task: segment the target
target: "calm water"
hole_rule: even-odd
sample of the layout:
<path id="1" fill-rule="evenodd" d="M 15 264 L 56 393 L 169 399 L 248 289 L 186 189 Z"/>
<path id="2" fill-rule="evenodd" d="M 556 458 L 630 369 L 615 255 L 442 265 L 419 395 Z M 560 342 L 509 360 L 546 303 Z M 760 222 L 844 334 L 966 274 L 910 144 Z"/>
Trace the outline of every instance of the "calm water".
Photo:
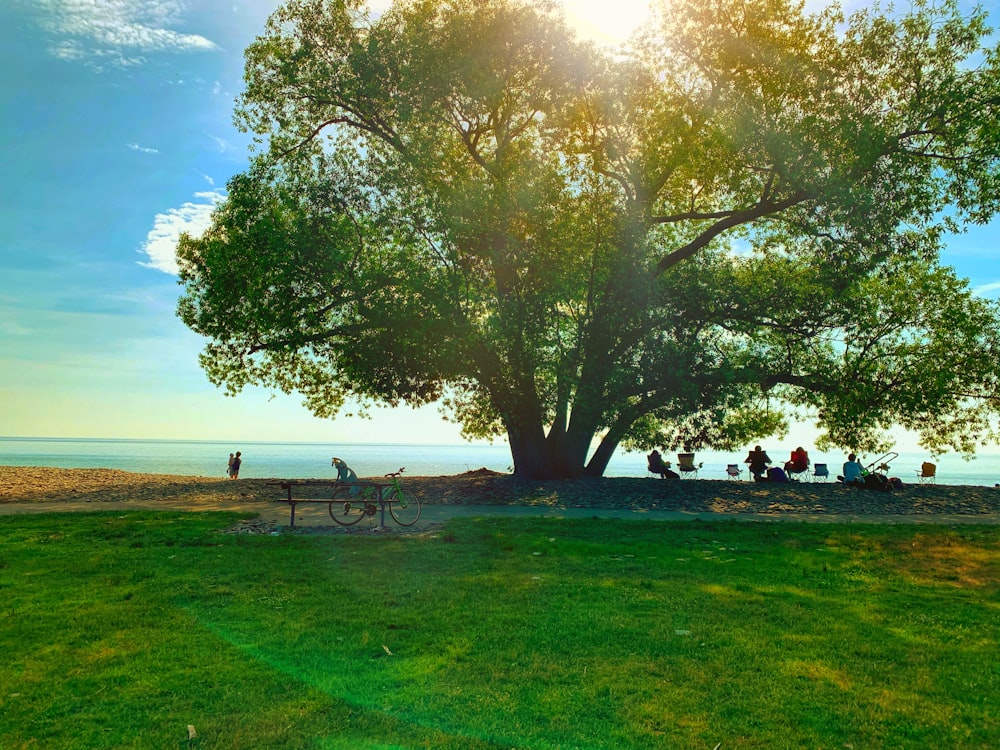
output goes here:
<path id="1" fill-rule="evenodd" d="M 0 438 L 0 465 L 47 466 L 67 468 L 112 468 L 136 472 L 205 476 L 225 476 L 229 453 L 239 450 L 243 452 L 242 478 L 331 478 L 336 475 L 329 462 L 332 456 L 340 456 L 362 476 L 379 476 L 405 465 L 407 473 L 414 476 L 453 475 L 484 467 L 499 472 L 508 472 L 512 465 L 507 445 L 420 445 L 250 442 L 241 444 L 207 441 L 182 441 L 28 438 Z M 992 486 L 1000 482 L 1000 454 L 988 454 L 966 463 L 958 456 L 945 455 L 938 459 L 938 483 Z M 698 476 L 704 479 L 726 479 L 726 464 L 741 462 L 746 453 L 724 453 L 700 452 L 695 460 L 705 463 Z M 644 454 L 617 452 L 609 466 L 606 476 L 648 476 Z M 921 462 L 930 458 L 924 454 L 902 454 L 892 462 L 891 474 L 902 478 L 904 482 L 915 482 Z M 826 462 L 835 476 L 844 460 L 843 455 L 809 452 L 814 463 Z M 767 448 L 775 461 L 785 461 L 788 451 Z M 866 464 L 879 456 L 863 457 Z"/>

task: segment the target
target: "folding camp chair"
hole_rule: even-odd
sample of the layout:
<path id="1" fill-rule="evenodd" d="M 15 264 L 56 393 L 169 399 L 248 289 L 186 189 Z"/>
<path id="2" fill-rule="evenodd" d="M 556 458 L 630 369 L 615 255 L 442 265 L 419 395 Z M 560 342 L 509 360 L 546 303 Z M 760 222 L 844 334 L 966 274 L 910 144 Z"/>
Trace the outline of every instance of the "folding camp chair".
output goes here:
<path id="1" fill-rule="evenodd" d="M 921 471 L 917 473 L 918 479 L 920 484 L 936 484 L 936 465 L 930 462 L 923 462 L 922 465 Z"/>
<path id="2" fill-rule="evenodd" d="M 829 475 L 827 464 L 823 463 L 818 463 L 814 465 L 814 471 L 812 475 L 812 481 L 825 481 L 828 479 Z"/>
<path id="3" fill-rule="evenodd" d="M 660 478 L 678 478 L 677 474 L 671 470 L 671 462 L 668 461 L 664 462 L 658 450 L 654 449 L 647 457 L 647 466 L 649 471 L 660 476 Z"/>
<path id="4" fill-rule="evenodd" d="M 799 471 L 789 466 L 786 466 L 785 471 L 790 481 L 801 481 L 808 476 L 809 466 L 802 467 Z"/>
<path id="5" fill-rule="evenodd" d="M 810 462 L 807 452 L 800 446 L 791 452 L 790 459 L 784 464 L 784 470 L 790 481 L 801 481 L 808 477 Z"/>
<path id="6" fill-rule="evenodd" d="M 703 466 L 704 463 L 694 464 L 694 453 L 677 453 L 679 468 L 681 474 L 681 478 L 697 478 L 699 469 Z"/>
<path id="7" fill-rule="evenodd" d="M 737 480 L 741 479 L 742 468 L 737 464 L 728 464 L 726 471 L 728 478 Z"/>

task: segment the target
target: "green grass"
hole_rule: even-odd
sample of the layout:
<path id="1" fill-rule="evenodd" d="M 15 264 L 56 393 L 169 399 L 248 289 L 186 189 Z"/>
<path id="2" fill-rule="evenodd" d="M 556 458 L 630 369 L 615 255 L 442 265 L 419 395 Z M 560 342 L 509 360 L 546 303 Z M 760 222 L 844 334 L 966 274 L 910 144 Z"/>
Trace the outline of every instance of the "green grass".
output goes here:
<path id="1" fill-rule="evenodd" d="M 98 514 L 0 518 L 0 748 L 362 748 L 820 748 L 996 748 L 1000 743 L 1000 531 L 997 527 L 859 526 L 761 523 L 679 523 L 487 519 L 455 522 L 435 538 L 391 536 L 232 536 L 218 533 L 237 517 L 223 514 Z"/>

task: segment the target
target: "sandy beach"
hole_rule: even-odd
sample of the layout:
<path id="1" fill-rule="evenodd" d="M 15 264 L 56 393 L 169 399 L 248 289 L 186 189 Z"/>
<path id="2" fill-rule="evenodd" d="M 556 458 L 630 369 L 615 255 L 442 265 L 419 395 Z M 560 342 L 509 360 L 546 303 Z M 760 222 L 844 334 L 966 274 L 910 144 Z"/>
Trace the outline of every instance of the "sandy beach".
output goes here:
<path id="1" fill-rule="evenodd" d="M 588 479 L 544 482 L 528 482 L 482 470 L 454 476 L 405 478 L 404 486 L 417 493 L 424 505 L 489 506 L 523 506 L 552 509 L 579 508 L 773 515 L 929 516 L 937 515 L 994 516 L 1000 513 L 1000 488 L 948 485 L 910 485 L 891 493 L 858 490 L 833 483 L 762 484 L 728 480 L 661 480 L 649 477 Z M 165 510 L 179 505 L 193 509 L 252 509 L 273 505 L 285 495 L 274 479 L 243 479 L 234 481 L 218 478 L 134 473 L 112 469 L 67 469 L 0 466 L 0 513 L 25 504 L 42 505 L 46 511 L 58 511 L 61 504 L 162 504 Z"/>

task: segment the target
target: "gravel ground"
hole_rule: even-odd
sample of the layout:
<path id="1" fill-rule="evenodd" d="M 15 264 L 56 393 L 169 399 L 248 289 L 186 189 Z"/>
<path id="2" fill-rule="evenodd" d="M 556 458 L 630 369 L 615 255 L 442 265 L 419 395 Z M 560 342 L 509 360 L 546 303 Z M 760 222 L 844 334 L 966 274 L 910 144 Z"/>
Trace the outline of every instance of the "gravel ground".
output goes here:
<path id="1" fill-rule="evenodd" d="M 1000 513 L 1000 488 L 950 485 L 908 485 L 901 490 L 889 493 L 850 489 L 834 482 L 773 484 L 726 480 L 663 480 L 651 478 L 612 478 L 530 482 L 483 470 L 455 476 L 404 478 L 403 485 L 417 494 L 423 504 L 484 505 L 521 505 L 554 508 L 586 508 L 681 511 L 727 513 L 897 515 L 975 515 Z M 285 491 L 274 484 L 282 479 L 242 479 L 234 481 L 218 478 L 142 474 L 110 469 L 66 469 L 0 466 L 0 506 L 26 503 L 164 501 L 204 504 L 207 509 L 222 503 L 248 505 L 280 499 Z M 312 488 L 312 492 L 323 492 L 324 488 Z"/>

